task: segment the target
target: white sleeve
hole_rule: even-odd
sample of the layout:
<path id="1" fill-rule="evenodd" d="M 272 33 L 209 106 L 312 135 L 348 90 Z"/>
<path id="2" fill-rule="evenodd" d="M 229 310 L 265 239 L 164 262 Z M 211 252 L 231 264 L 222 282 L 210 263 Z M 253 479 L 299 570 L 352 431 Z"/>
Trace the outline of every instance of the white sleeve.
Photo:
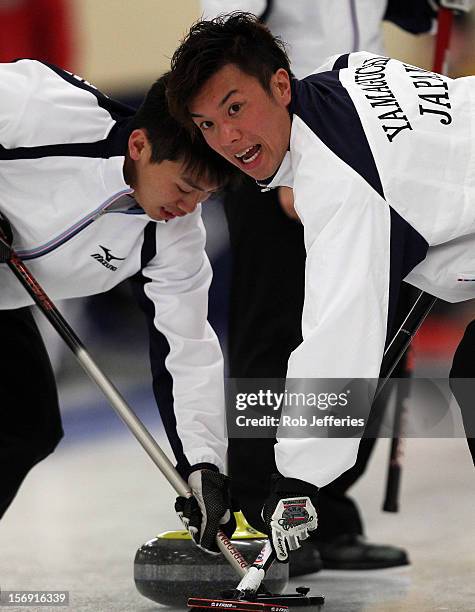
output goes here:
<path id="1" fill-rule="evenodd" d="M 201 8 L 204 19 L 211 19 L 220 14 L 227 13 L 234 11 L 243 11 L 252 13 L 259 17 L 263 14 L 267 7 L 267 0 L 201 0 Z"/>
<path id="2" fill-rule="evenodd" d="M 212 270 L 204 250 L 205 234 L 200 208 L 194 213 L 167 223 L 156 223 L 157 254 L 142 271 L 144 297 L 154 306 L 151 310 L 154 328 L 151 341 L 152 370 L 156 395 L 164 424 L 179 465 L 202 463 L 212 463 L 223 472 L 227 447 L 225 429 L 223 357 L 218 339 L 207 320 L 208 306 L 208 292 L 212 277 Z M 173 405 L 167 405 L 165 389 L 167 376 L 172 389 Z"/>
<path id="3" fill-rule="evenodd" d="M 363 178 L 314 138 L 309 128 L 303 122 L 298 128 L 301 150 L 305 151 L 294 172 L 294 189 L 296 209 L 304 224 L 307 255 L 304 305 L 302 321 L 302 343 L 294 350 L 289 359 L 287 377 L 291 379 L 350 378 L 378 379 L 387 331 L 391 258 L 391 216 L 389 206 Z M 317 438 L 296 439 L 280 438 L 276 448 L 277 467 L 284 476 L 299 478 L 321 487 L 332 481 L 355 462 L 359 440 L 338 438 L 327 439 Z"/>
<path id="4" fill-rule="evenodd" d="M 109 99 L 80 78 L 54 66 L 50 66 L 39 61 L 26 59 L 0 65 L 0 144 L 7 149 L 44 146 L 53 144 L 94 143 L 105 139 L 116 122 L 109 111 L 109 104 L 104 104 L 99 101 Z M 71 122 L 71 115 L 74 111 L 77 119 Z"/>

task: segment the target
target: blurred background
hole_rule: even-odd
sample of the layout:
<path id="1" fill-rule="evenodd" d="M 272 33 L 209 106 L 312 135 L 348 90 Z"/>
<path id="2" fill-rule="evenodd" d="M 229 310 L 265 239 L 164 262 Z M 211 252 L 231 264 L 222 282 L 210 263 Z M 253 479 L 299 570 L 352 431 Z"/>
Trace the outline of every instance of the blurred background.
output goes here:
<path id="1" fill-rule="evenodd" d="M 168 68 L 171 55 L 192 22 L 200 17 L 199 0 L 183 0 L 177 2 L 150 0 L 136 0 L 132 3 L 123 0 L 0 0 L 0 61 L 9 61 L 18 57 L 30 57 L 50 61 L 82 76 L 105 93 L 136 107 L 154 80 Z M 157 416 L 151 392 L 147 337 L 143 319 L 130 294 L 128 284 L 124 283 L 109 293 L 86 299 L 64 301 L 58 305 L 101 366 L 131 399 L 135 407 Z M 74 433 L 99 436 L 121 425 L 109 410 L 95 411 L 98 405 L 104 406 L 102 398 L 86 378 L 63 343 L 39 313 L 37 319 L 46 341 L 58 380 L 66 432 L 65 444 L 75 439 Z M 468 322 L 475 317 L 474 302 L 452 305 L 439 301 L 417 336 L 412 350 L 416 376 L 447 377 L 453 354 Z M 214 278 L 210 295 L 209 318 L 219 337 L 225 354 L 229 300 L 230 256 L 228 231 L 221 201 L 217 198 L 204 203 L 203 215 L 207 231 L 207 250 L 214 269 Z M 434 35 L 411 35 L 389 23 L 384 23 L 384 34 L 388 55 L 430 69 L 433 61 Z M 475 74 L 475 19 L 473 12 L 456 18 L 450 46 L 449 74 L 456 76 Z"/>
<path id="2" fill-rule="evenodd" d="M 0 0 L 0 60 L 6 62 L 21 56 L 48 60 L 82 76 L 105 93 L 136 107 L 155 78 L 169 68 L 169 58 L 191 23 L 200 16 L 199 0 L 182 0 L 178 3 L 162 0 L 98 0 Z M 147 386 L 148 362 L 146 340 L 140 314 L 131 301 L 127 285 L 113 289 L 113 295 L 103 295 L 87 300 L 68 301 L 60 305 L 89 347 L 113 376 L 123 377 L 125 385 L 133 382 L 142 387 Z M 475 308 L 472 302 L 454 306 L 439 302 L 433 313 L 418 334 L 413 351 L 417 373 L 426 376 L 446 376 L 450 368 L 451 358 L 468 321 L 475 317 Z M 207 228 L 207 250 L 212 261 L 215 275 L 210 300 L 210 317 L 225 350 L 230 261 L 226 223 L 219 200 L 207 202 L 204 208 L 204 217 Z M 384 31 L 388 55 L 427 68 L 431 68 L 434 39 L 431 35 L 411 35 L 391 24 L 385 22 Z M 451 42 L 449 72 L 451 76 L 475 74 L 475 19 L 472 13 L 456 18 Z M 69 397 L 84 381 L 73 360 L 48 326 L 41 323 L 64 398 L 63 407 L 71 404 Z"/>
<path id="3" fill-rule="evenodd" d="M 59 339 L 38 313 L 57 377 L 66 437 L 57 452 L 29 476 L 4 524 L 2 551 L 4 559 L 2 579 L 12 588 L 60 588 L 64 585 L 46 581 L 47 572 L 61 576 L 87 601 L 93 598 L 87 586 L 91 580 L 104 599 L 100 606 L 95 598 L 91 610 L 122 609 L 117 601 L 111 608 L 107 602 L 111 590 L 122 593 L 124 610 L 139 609 L 130 586 L 131 559 L 135 548 L 159 530 L 177 527 L 170 498 L 155 470 Z M 47 60 L 84 77 L 102 91 L 136 107 L 154 80 L 169 67 L 169 58 L 192 22 L 199 17 L 199 1 L 192 0 L 0 0 L 0 62 L 25 57 Z M 409 546 L 425 574 L 427 559 L 443 578 L 446 569 L 443 555 L 435 556 L 426 543 L 432 535 L 442 524 L 448 541 L 451 537 L 460 555 L 460 568 L 474 548 L 457 530 L 457 521 L 469 523 L 468 507 L 448 524 L 442 507 L 449 503 L 438 483 L 439 477 L 454 487 L 455 495 L 466 486 L 465 476 L 471 469 L 468 453 L 460 440 L 446 441 L 446 447 L 427 439 L 409 449 L 408 463 L 417 466 L 423 456 L 428 470 L 441 456 L 441 450 L 454 446 L 458 471 L 448 462 L 439 465 L 440 474 L 407 475 L 404 480 L 406 517 L 397 517 L 398 523 L 382 522 L 379 512 L 387 450 L 373 462 L 372 478 L 365 478 L 357 492 L 363 502 L 373 535 L 391 539 L 396 528 L 402 545 Z M 145 323 L 126 282 L 109 293 L 84 300 L 63 301 L 59 306 L 101 368 L 107 373 L 161 443 L 166 444 L 152 392 Z M 475 317 L 475 303 L 452 305 L 439 302 L 415 339 L 413 352 L 416 376 L 447 377 L 452 356 L 468 322 Z M 227 226 L 219 198 L 205 203 L 203 212 L 207 233 L 207 249 L 215 272 L 210 299 L 210 319 L 226 352 L 226 339 L 230 262 Z M 388 55 L 431 69 L 434 39 L 431 35 L 413 36 L 387 23 L 384 28 Z M 452 37 L 449 70 L 451 76 L 475 74 L 475 19 L 473 13 L 456 19 Z M 79 550 L 78 560 L 67 575 L 73 551 Z M 408 530 L 403 524 L 409 514 L 413 519 Z M 147 483 L 159 481 L 155 491 Z M 28 545 L 28 537 L 34 538 L 34 546 Z M 401 593 L 408 589 L 404 578 Z M 121 559 L 125 569 L 117 569 Z M 22 545 L 28 550 L 28 563 Z M 427 610 L 422 604 L 416 610 Z"/>

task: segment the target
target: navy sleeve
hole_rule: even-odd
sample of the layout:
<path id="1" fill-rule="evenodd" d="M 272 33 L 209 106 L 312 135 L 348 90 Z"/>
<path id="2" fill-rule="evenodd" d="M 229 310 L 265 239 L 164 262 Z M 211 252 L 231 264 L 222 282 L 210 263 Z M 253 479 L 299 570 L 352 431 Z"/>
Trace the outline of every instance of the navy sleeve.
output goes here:
<path id="1" fill-rule="evenodd" d="M 391 22 L 408 32 L 415 34 L 427 33 L 431 30 L 433 22 L 437 15 L 436 11 L 432 8 L 427 0 L 389 0 L 387 6 L 386 12 L 383 19 Z"/>
<path id="2" fill-rule="evenodd" d="M 177 433 L 176 417 L 174 412 L 173 385 L 172 377 L 166 368 L 165 363 L 166 358 L 170 351 L 170 346 L 165 336 L 157 330 L 154 324 L 154 304 L 146 295 L 144 291 L 144 285 L 151 281 L 139 271 L 131 280 L 134 295 L 146 318 L 149 336 L 150 356 L 153 384 L 153 391 L 165 430 L 177 462 L 176 467 L 182 476 L 186 477 L 189 471 L 190 465 L 184 454 L 182 443 Z M 145 268 L 147 264 L 156 254 L 156 231 L 154 222 L 149 222 L 144 231 L 144 240 L 141 255 L 141 269 Z"/>

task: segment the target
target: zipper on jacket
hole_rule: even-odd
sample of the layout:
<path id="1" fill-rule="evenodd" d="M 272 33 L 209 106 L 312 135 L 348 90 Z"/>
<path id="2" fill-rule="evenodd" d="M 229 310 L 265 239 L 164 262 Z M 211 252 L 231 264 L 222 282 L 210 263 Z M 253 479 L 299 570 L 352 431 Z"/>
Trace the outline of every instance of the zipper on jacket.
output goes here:
<path id="1" fill-rule="evenodd" d="M 128 189 L 118 192 L 109 198 L 96 209 L 54 238 L 43 245 L 33 249 L 23 250 L 16 250 L 19 257 L 24 260 L 30 260 L 38 258 L 47 254 L 58 248 L 73 238 L 97 219 L 103 214 L 107 212 L 107 208 L 113 204 L 119 198 L 126 194 L 131 193 L 130 187 Z"/>

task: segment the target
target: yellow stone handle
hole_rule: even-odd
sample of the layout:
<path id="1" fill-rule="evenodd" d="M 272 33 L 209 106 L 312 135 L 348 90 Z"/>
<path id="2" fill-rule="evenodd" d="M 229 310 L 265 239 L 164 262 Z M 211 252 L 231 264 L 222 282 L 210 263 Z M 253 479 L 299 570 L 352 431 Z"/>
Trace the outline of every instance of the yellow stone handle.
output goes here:
<path id="1" fill-rule="evenodd" d="M 266 535 L 256 530 L 250 525 L 241 511 L 237 511 L 239 512 L 234 512 L 236 523 L 236 529 L 231 539 L 258 539 L 267 538 Z"/>
<path id="2" fill-rule="evenodd" d="M 260 539 L 267 538 L 266 535 L 256 530 L 249 524 L 241 511 L 237 512 L 234 512 L 236 523 L 236 529 L 231 539 L 233 540 L 250 539 Z M 177 539 L 184 540 L 191 539 L 189 532 L 184 530 L 179 531 L 168 531 L 157 535 L 157 538 L 168 539 Z"/>

